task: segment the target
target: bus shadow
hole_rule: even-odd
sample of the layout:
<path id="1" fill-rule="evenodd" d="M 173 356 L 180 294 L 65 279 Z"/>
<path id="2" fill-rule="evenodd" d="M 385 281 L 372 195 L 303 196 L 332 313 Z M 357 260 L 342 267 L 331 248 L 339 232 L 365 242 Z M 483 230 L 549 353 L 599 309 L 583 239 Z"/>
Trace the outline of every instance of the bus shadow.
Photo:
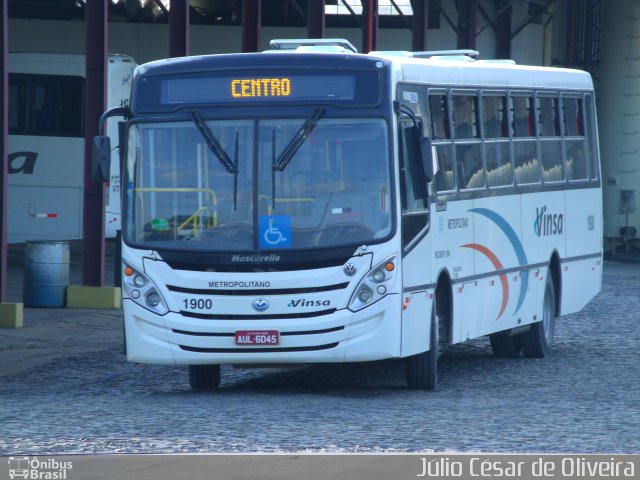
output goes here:
<path id="1" fill-rule="evenodd" d="M 374 392 L 388 392 L 406 388 L 404 381 L 404 363 L 400 361 L 388 360 L 383 361 L 348 364 L 318 364 L 279 368 L 243 368 L 223 367 L 221 390 L 227 393 L 266 392 L 329 394 L 340 394 L 350 396 L 368 395 Z"/>

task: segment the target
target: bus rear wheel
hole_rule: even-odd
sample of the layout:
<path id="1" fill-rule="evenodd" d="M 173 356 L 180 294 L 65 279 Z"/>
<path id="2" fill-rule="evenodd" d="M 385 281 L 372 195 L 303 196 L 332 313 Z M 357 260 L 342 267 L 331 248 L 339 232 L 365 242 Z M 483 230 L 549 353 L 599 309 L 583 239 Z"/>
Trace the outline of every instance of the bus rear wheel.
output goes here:
<path id="1" fill-rule="evenodd" d="M 220 365 L 189 365 L 189 380 L 191 388 L 195 390 L 216 390 L 220 384 Z"/>
<path id="2" fill-rule="evenodd" d="M 546 280 L 543 304 L 542 320 L 536 323 L 532 324 L 530 330 L 522 335 L 522 345 L 524 356 L 532 358 L 543 358 L 550 355 L 554 341 L 556 304 L 555 295 L 555 290 L 552 278 L 549 273 Z"/>
<path id="3" fill-rule="evenodd" d="M 431 314 L 430 337 L 430 343 L 428 351 L 406 358 L 406 374 L 407 384 L 410 389 L 432 390 L 436 388 L 437 382 L 437 366 L 439 354 L 439 320 L 435 310 L 435 303 Z"/>

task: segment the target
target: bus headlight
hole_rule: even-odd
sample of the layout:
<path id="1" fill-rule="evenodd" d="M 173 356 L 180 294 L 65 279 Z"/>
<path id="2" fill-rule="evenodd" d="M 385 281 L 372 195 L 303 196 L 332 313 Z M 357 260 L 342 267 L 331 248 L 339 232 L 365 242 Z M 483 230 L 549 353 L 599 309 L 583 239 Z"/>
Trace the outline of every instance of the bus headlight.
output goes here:
<path id="1" fill-rule="evenodd" d="M 122 285 L 126 296 L 139 305 L 157 314 L 162 315 L 168 313 L 168 307 L 152 281 L 148 277 L 129 266 L 125 266 L 123 270 L 123 278 Z"/>
<path id="2" fill-rule="evenodd" d="M 358 290 L 357 296 L 358 300 L 364 304 L 368 304 L 372 299 L 373 297 L 373 293 L 371 289 L 367 286 L 365 285 Z"/>
<path id="3" fill-rule="evenodd" d="M 161 299 L 159 294 L 156 292 L 151 292 L 146 295 L 146 303 L 149 308 L 154 309 L 161 303 Z"/>
<path id="4" fill-rule="evenodd" d="M 378 283 L 382 283 L 384 281 L 386 277 L 385 272 L 381 269 L 377 269 L 373 272 L 372 276 L 373 280 Z"/>
<path id="5" fill-rule="evenodd" d="M 396 257 L 394 256 L 374 267 L 359 283 L 350 301 L 349 306 L 350 310 L 357 311 L 376 302 L 385 296 L 391 289 L 395 280 L 395 276 L 396 268 L 395 267 Z"/>

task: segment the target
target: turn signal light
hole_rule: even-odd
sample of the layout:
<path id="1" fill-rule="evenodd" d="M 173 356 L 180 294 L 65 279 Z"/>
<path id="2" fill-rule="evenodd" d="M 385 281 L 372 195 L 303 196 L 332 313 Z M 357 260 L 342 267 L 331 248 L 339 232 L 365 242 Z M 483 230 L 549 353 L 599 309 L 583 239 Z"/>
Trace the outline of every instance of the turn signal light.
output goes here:
<path id="1" fill-rule="evenodd" d="M 395 268 L 395 266 L 393 262 L 387 262 L 385 265 L 385 269 L 390 272 L 394 270 Z"/>
<path id="2" fill-rule="evenodd" d="M 134 270 L 132 267 L 128 266 L 124 268 L 124 274 L 129 277 L 133 275 L 134 271 Z"/>

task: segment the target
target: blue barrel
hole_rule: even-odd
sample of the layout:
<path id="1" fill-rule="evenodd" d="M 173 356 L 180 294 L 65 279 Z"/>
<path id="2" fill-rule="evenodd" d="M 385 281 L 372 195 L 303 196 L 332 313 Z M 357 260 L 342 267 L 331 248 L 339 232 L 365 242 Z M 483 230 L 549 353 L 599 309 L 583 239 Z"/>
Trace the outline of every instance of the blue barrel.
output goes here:
<path id="1" fill-rule="evenodd" d="M 65 306 L 66 298 L 66 291 L 69 284 L 70 268 L 70 262 L 69 243 L 64 241 L 34 241 L 26 243 L 23 288 L 23 302 L 25 307 L 46 307 L 59 308 Z"/>

